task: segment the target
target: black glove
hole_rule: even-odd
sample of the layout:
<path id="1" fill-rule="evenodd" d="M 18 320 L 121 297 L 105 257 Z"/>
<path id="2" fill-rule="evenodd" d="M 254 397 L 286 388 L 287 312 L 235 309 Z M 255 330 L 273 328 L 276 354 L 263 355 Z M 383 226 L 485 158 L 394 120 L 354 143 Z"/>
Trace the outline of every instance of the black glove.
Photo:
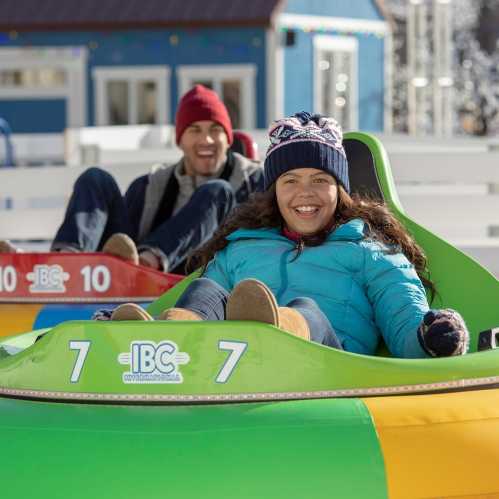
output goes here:
<path id="1" fill-rule="evenodd" d="M 469 341 L 469 332 L 463 319 L 459 313 L 451 309 L 442 309 L 440 310 L 429 310 L 425 315 L 421 324 L 418 329 L 418 337 L 422 347 L 428 354 L 434 357 L 440 357 L 462 355 L 468 351 Z"/>

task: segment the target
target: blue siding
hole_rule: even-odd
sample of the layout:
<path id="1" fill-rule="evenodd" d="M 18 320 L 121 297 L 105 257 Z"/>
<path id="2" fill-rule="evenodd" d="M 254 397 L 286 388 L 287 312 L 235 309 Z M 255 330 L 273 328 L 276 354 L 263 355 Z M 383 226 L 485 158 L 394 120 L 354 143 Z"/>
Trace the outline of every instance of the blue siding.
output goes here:
<path id="1" fill-rule="evenodd" d="M 89 50 L 88 71 L 87 75 L 88 123 L 94 125 L 94 88 L 92 76 L 92 68 L 100 66 L 155 65 L 168 65 L 172 71 L 170 79 L 172 122 L 178 99 L 176 66 L 187 64 L 246 64 L 251 63 L 257 65 L 256 88 L 256 118 L 258 127 L 266 127 L 266 119 L 265 30 L 261 28 L 235 28 L 230 29 L 162 30 L 134 30 L 119 32 L 46 32 L 20 33 L 17 40 L 10 40 L 2 45 L 7 46 L 95 46 L 94 50 Z M 169 38 L 173 35 L 178 36 L 178 45 L 172 45 Z"/>
<path id="2" fill-rule="evenodd" d="M 39 100 L 35 99 L 29 100 L 0 100 L 0 115 L 10 124 L 13 133 L 58 133 L 63 131 L 66 126 L 66 100 L 62 99 L 55 99 Z"/>
<path id="3" fill-rule="evenodd" d="M 312 37 L 307 33 L 296 30 L 295 39 L 295 45 L 290 47 L 286 47 L 284 58 L 284 80 L 285 94 L 284 105 L 285 115 L 288 116 L 302 110 L 313 111 L 313 50 Z"/>
<path id="4" fill-rule="evenodd" d="M 374 36 L 360 35 L 359 38 L 358 70 L 359 86 L 359 129 L 366 131 L 383 131 L 384 101 L 384 40 Z"/>
<path id="5" fill-rule="evenodd" d="M 286 5 L 283 12 L 287 13 L 311 15 L 353 18 L 371 20 L 383 20 L 383 18 L 375 5 L 373 0 L 287 0 Z"/>

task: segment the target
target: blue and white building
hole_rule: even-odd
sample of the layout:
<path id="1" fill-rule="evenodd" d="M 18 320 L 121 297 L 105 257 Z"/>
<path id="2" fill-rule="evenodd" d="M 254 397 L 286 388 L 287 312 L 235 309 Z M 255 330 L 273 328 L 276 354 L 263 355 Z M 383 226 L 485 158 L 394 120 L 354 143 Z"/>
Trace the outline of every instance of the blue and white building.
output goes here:
<path id="1" fill-rule="evenodd" d="M 14 133 L 58 133 L 69 127 L 173 123 L 178 100 L 193 84 L 200 82 L 218 91 L 229 108 L 235 127 L 244 129 L 265 128 L 271 120 L 301 110 L 311 110 L 334 116 L 348 129 L 379 131 L 390 129 L 390 84 L 390 24 L 384 16 L 382 2 L 373 0 L 173 0 L 89 0 L 81 1 L 55 0 L 34 3 L 30 0 L 1 0 L 0 5 L 0 115 L 10 123 Z"/>

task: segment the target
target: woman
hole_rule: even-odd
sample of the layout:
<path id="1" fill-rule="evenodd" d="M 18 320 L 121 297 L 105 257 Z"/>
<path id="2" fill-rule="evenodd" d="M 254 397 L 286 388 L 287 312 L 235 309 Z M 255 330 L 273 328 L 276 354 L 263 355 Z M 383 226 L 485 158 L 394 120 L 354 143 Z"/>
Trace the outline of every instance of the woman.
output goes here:
<path id="1" fill-rule="evenodd" d="M 333 347 L 364 354 L 374 354 L 381 336 L 395 357 L 416 357 L 456 355 L 466 353 L 469 335 L 461 316 L 453 310 L 429 310 L 422 280 L 433 295 L 434 286 L 425 276 L 425 256 L 409 235 L 383 204 L 349 195 L 348 163 L 342 144 L 342 131 L 334 120 L 303 112 L 274 123 L 270 130 L 270 145 L 265 162 L 265 191 L 238 208 L 197 256 L 204 269 L 203 277 L 192 282 L 177 303 L 176 308 L 165 311 L 159 318 L 174 320 L 258 320 L 276 325 L 296 335 Z M 136 318 L 151 319 L 146 312 L 132 304 L 124 304 L 113 313 L 114 320 Z"/>

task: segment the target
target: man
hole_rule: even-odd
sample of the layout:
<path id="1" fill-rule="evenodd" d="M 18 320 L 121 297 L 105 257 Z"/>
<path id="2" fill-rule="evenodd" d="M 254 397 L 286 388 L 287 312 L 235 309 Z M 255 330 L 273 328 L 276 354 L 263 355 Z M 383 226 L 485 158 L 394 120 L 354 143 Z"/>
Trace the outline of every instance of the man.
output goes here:
<path id="1" fill-rule="evenodd" d="M 176 116 L 176 141 L 183 153 L 182 159 L 175 165 L 155 165 L 149 174 L 139 177 L 132 183 L 123 198 L 113 177 L 105 171 L 96 167 L 86 170 L 77 180 L 62 224 L 53 241 L 51 251 L 102 251 L 167 272 L 181 272 L 189 254 L 207 241 L 235 204 L 245 201 L 250 193 L 263 187 L 262 165 L 228 150 L 233 141 L 232 125 L 226 108 L 215 92 L 197 84 L 180 101 Z M 0 252 L 16 251 L 9 243 L 0 241 Z"/>

